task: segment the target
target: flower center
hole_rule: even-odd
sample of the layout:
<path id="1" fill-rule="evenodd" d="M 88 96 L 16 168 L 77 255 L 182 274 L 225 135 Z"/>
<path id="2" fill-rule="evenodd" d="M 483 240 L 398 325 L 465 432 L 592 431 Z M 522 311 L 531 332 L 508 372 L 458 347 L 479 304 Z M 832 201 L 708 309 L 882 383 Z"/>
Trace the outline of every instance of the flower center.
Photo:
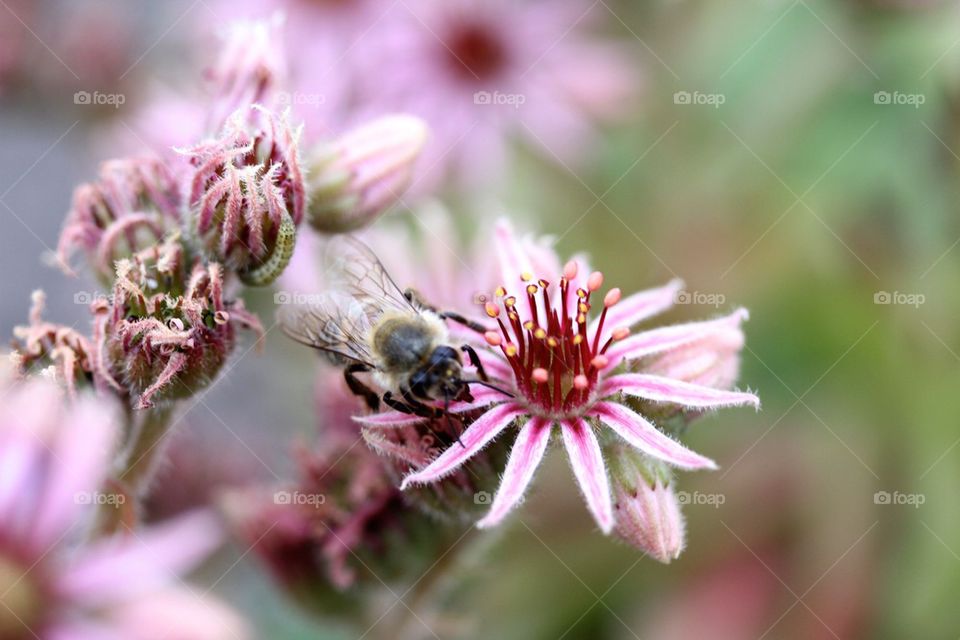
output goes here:
<path id="1" fill-rule="evenodd" d="M 42 612 L 43 602 L 39 588 L 29 575 L 22 564 L 0 554 L 0 638 L 15 640 L 33 637 L 33 629 L 36 625 Z"/>
<path id="2" fill-rule="evenodd" d="M 447 51 L 450 65 L 454 72 L 467 81 L 475 81 L 489 78 L 497 74 L 506 63 L 507 53 L 500 38 L 494 30 L 483 24 L 464 22 L 458 22 L 451 25 L 450 33 L 446 40 Z"/>
<path id="3" fill-rule="evenodd" d="M 602 286 L 604 276 L 598 271 L 590 275 L 584 288 L 572 289 L 571 282 L 577 277 L 578 265 L 572 261 L 565 266 L 559 285 L 559 302 L 555 307 L 551 302 L 549 290 L 550 283 L 542 279 L 534 281 L 531 274 L 523 274 L 520 279 L 526 283 L 525 292 L 526 302 L 520 302 L 503 287 L 497 288 L 495 300 L 485 303 L 486 314 L 498 322 L 498 331 L 487 331 L 485 338 L 489 345 L 500 348 L 514 372 L 517 390 L 534 410 L 543 414 L 569 416 L 580 414 L 590 403 L 600 372 L 609 363 L 605 353 L 613 342 L 629 336 L 629 328 L 616 328 L 601 345 L 601 338 L 608 309 L 621 299 L 620 289 L 611 289 L 603 299 L 603 308 L 596 329 L 591 337 L 587 324 L 592 294 Z M 520 306 L 529 310 L 525 313 L 520 311 Z"/>

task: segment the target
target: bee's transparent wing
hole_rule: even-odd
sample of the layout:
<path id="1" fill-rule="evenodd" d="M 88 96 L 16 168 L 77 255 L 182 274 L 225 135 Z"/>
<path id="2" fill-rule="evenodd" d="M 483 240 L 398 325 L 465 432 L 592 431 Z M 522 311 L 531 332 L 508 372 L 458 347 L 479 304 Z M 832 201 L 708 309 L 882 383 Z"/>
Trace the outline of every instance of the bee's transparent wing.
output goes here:
<path id="1" fill-rule="evenodd" d="M 371 322 L 386 310 L 392 310 L 410 314 L 419 310 L 404 294 L 403 290 L 397 285 L 373 251 L 359 239 L 348 237 L 338 238 L 328 247 L 327 258 L 327 273 L 332 277 L 332 286 L 361 304 Z"/>
<path id="2" fill-rule="evenodd" d="M 374 368 L 372 355 L 367 345 L 371 325 L 366 311 L 362 305 L 352 297 L 336 292 L 319 295 L 316 303 L 308 305 L 292 305 L 284 307 L 278 312 L 278 320 L 285 334 L 298 342 L 325 352 L 334 363 L 341 364 L 347 361 L 358 362 Z"/>

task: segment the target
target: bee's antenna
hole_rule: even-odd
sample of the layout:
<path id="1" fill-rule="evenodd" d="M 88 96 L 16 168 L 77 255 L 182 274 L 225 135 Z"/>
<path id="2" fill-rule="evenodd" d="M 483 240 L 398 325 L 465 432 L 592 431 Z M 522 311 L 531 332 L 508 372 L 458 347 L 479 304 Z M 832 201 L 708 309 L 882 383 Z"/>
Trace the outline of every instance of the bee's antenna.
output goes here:
<path id="1" fill-rule="evenodd" d="M 462 381 L 466 384 L 479 384 L 495 390 L 509 397 L 514 397 L 516 396 L 512 393 L 488 381 L 477 379 L 466 379 Z"/>

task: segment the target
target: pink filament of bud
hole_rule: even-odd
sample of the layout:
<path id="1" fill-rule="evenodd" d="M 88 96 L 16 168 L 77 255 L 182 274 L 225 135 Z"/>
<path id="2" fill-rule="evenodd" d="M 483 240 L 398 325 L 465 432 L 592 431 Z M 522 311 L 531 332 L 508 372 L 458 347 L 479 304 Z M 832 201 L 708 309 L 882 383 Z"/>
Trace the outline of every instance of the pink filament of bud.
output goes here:
<path id="1" fill-rule="evenodd" d="M 549 374 L 547 370 L 543 368 L 535 368 L 531 374 L 533 380 L 541 384 L 547 382 L 549 379 Z"/>
<path id="2" fill-rule="evenodd" d="M 609 362 L 608 358 L 603 355 L 597 355 L 591 360 L 591 364 L 594 368 L 598 369 L 602 369 L 607 366 Z"/>
<path id="3" fill-rule="evenodd" d="M 502 337 L 497 333 L 493 331 L 487 331 L 484 335 L 485 340 L 489 345 L 494 347 L 502 345 Z"/>
<path id="4" fill-rule="evenodd" d="M 592 292 L 598 290 L 602 286 L 604 277 L 601 272 L 597 271 L 590 274 L 587 284 L 588 290 Z"/>
<path id="5" fill-rule="evenodd" d="M 580 374 L 580 375 L 575 376 L 573 383 L 575 388 L 581 390 L 588 388 L 589 384 L 588 378 L 584 375 Z"/>
<path id="6" fill-rule="evenodd" d="M 578 271 L 578 263 L 574 260 L 569 260 L 564 267 L 563 271 L 563 275 L 566 280 L 570 281 L 576 278 Z"/>
<path id="7" fill-rule="evenodd" d="M 614 288 L 609 291 L 604 298 L 604 303 L 605 307 L 612 307 L 620 301 L 621 297 L 621 290 L 618 288 Z"/>
<path id="8" fill-rule="evenodd" d="M 621 340 L 627 337 L 630 333 L 630 329 L 627 327 L 619 327 L 613 331 L 612 336 L 613 340 Z"/>

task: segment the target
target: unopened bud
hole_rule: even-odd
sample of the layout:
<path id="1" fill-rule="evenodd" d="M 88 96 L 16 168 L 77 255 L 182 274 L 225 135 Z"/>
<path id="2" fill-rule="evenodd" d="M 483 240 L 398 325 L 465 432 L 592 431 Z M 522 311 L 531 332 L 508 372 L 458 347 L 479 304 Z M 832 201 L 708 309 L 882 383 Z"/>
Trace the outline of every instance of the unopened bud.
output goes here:
<path id="1" fill-rule="evenodd" d="M 317 230 L 326 233 L 344 233 L 365 227 L 397 202 L 412 180 L 413 167 L 427 139 L 427 126 L 420 118 L 404 115 L 394 115 L 380 118 L 351 131 L 316 152 L 308 174 L 308 188 L 309 196 L 308 215 L 310 223 Z"/>
<path id="2" fill-rule="evenodd" d="M 666 465 L 629 447 L 618 445 L 612 456 L 612 486 L 615 503 L 615 531 L 619 538 L 658 561 L 666 564 L 679 557 L 685 542 L 685 526 L 678 499 L 674 491 L 670 472 Z"/>

